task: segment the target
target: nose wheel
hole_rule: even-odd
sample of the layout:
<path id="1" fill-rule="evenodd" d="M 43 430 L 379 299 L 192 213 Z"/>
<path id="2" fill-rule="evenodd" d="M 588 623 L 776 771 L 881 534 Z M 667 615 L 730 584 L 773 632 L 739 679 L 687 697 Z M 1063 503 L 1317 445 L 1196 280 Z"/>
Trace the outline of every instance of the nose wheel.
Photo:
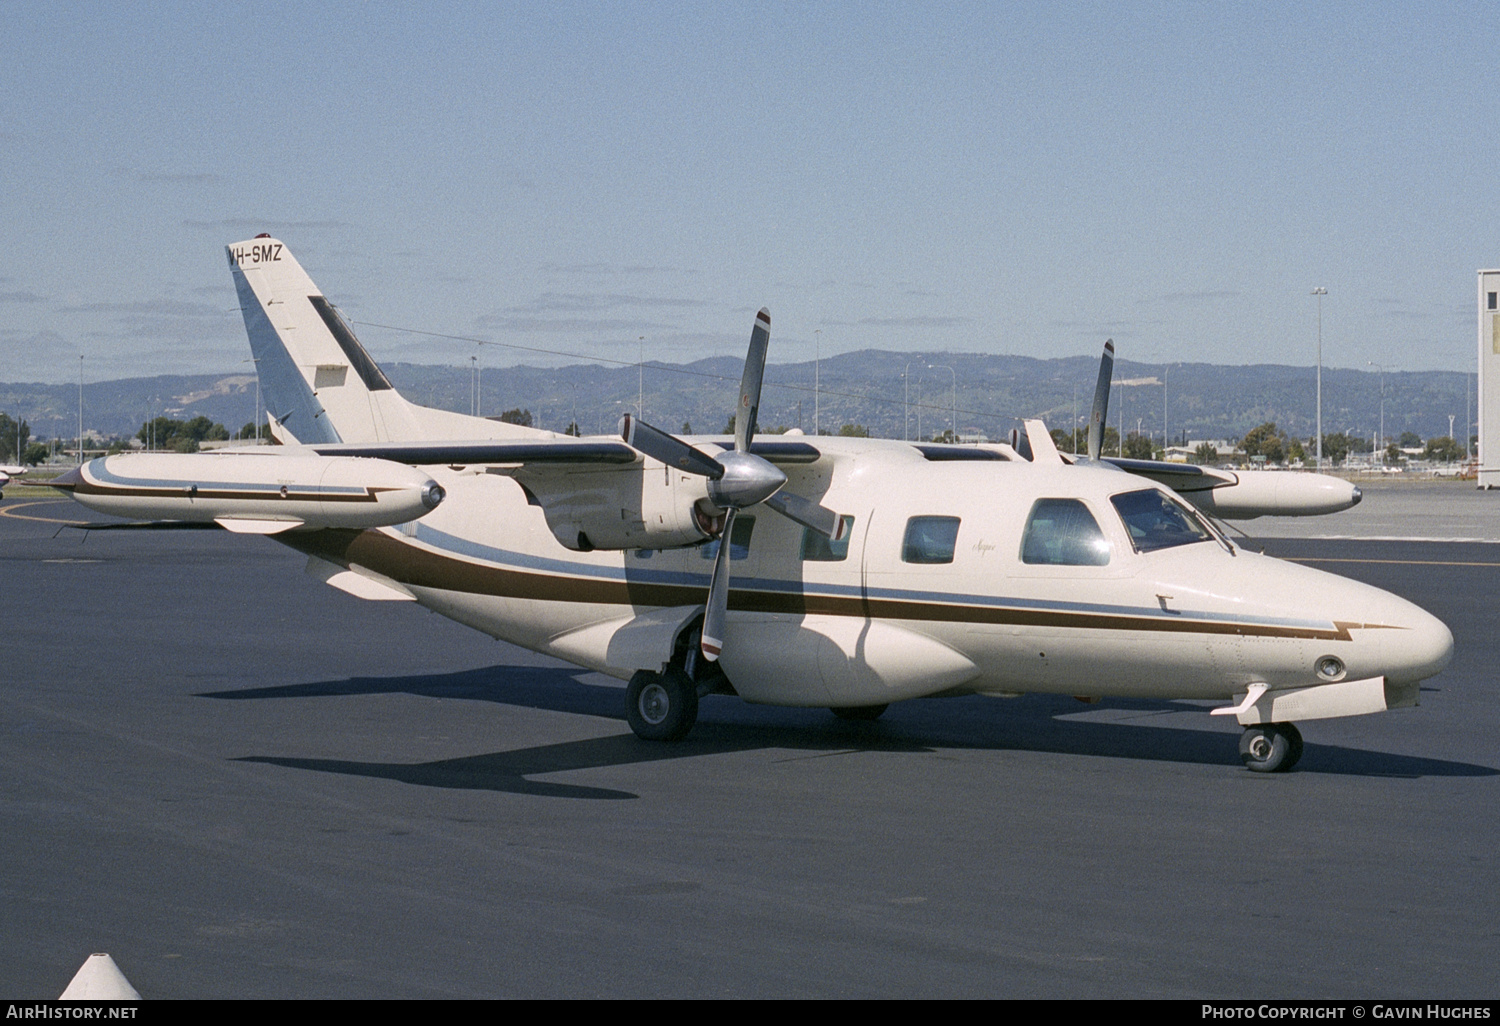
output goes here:
<path id="1" fill-rule="evenodd" d="M 1248 726 L 1240 739 L 1239 749 L 1240 759 L 1250 771 L 1263 773 L 1286 772 L 1295 766 L 1303 753 L 1303 740 L 1297 728 L 1292 723 L 1275 723 Z"/>

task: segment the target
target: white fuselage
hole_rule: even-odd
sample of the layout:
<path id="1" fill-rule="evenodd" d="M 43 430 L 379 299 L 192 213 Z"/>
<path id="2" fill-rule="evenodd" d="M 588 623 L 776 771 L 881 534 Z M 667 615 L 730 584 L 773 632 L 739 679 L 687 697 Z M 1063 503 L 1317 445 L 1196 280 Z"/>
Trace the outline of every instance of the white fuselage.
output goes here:
<path id="1" fill-rule="evenodd" d="M 1442 669 L 1451 654 L 1452 636 L 1442 623 L 1409 602 L 1366 585 L 1224 545 L 1215 538 L 1139 553 L 1109 497 L 1153 488 L 1152 483 L 1106 467 L 1024 462 L 930 462 L 904 443 L 821 438 L 817 463 L 788 469 L 794 485 L 854 521 L 845 559 L 805 560 L 802 527 L 757 506 L 748 552 L 735 560 L 722 665 L 736 692 L 749 701 L 808 706 L 869 705 L 932 694 L 1045 692 L 1228 700 L 1254 684 L 1283 689 L 1376 678 L 1401 691 Z M 448 491 L 448 501 L 417 522 L 358 534 L 288 535 L 282 540 L 327 561 L 368 570 L 399 583 L 437 612 L 511 642 L 623 678 L 670 660 L 679 635 L 702 609 L 712 563 L 705 548 L 583 552 L 564 549 L 519 484 L 495 473 L 424 467 Z M 1104 565 L 1039 565 L 1022 561 L 1022 537 L 1029 511 L 1040 499 L 1073 499 L 1086 505 L 1109 544 Z M 902 553 L 910 517 L 958 518 L 951 563 L 906 563 Z M 666 475 L 666 467 L 648 460 L 622 474 Z M 1342 662 L 1342 673 L 1319 677 L 1317 664 L 1330 655 Z"/>

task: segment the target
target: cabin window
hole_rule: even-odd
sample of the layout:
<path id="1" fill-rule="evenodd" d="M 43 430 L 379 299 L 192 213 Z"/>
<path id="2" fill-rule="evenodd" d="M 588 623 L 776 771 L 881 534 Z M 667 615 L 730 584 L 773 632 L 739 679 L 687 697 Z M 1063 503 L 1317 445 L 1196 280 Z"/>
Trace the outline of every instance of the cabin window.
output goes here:
<path id="1" fill-rule="evenodd" d="M 907 524 L 902 554 L 903 562 L 917 564 L 945 564 L 953 562 L 956 540 L 960 522 L 960 518 L 940 516 L 911 517 Z"/>
<path id="2" fill-rule="evenodd" d="M 748 558 L 755 520 L 753 516 L 738 515 L 734 518 L 730 542 L 731 550 L 730 557 L 732 561 L 739 561 Z M 720 540 L 715 538 L 699 548 L 701 559 L 716 559 L 719 550 Z"/>
<path id="3" fill-rule="evenodd" d="M 806 561 L 844 561 L 847 557 L 855 517 L 846 515 L 841 517 L 843 526 L 842 539 L 836 542 L 831 540 L 820 532 L 804 527 L 801 546 L 801 560 Z"/>
<path id="4" fill-rule="evenodd" d="M 1080 501 L 1072 499 L 1039 499 L 1033 504 L 1023 535 L 1021 557 L 1023 563 L 1036 565 L 1103 566 L 1110 562 L 1110 545 L 1088 508 Z"/>
<path id="5" fill-rule="evenodd" d="M 1120 515 L 1136 551 L 1143 553 L 1212 539 L 1197 517 L 1159 490 L 1145 490 L 1112 496 L 1111 501 Z"/>

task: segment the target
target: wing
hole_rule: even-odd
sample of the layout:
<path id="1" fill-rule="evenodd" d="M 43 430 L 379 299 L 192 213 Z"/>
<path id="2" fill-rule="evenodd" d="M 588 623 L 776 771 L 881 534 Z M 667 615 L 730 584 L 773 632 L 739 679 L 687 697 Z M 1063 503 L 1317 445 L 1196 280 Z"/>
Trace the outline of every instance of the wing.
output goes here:
<path id="1" fill-rule="evenodd" d="M 710 478 L 646 455 L 622 443 L 595 441 L 566 445 L 545 441 L 531 444 L 529 453 L 513 446 L 495 447 L 488 455 L 507 458 L 485 462 L 488 472 L 512 477 L 524 490 L 530 503 L 541 508 L 555 538 L 566 547 L 579 551 L 645 548 L 664 549 L 696 545 L 714 537 L 723 529 L 723 511 L 710 499 Z M 755 444 L 750 451 L 766 461 L 789 469 L 816 463 L 822 455 L 816 447 L 802 442 L 776 441 Z M 732 446 L 728 439 L 692 439 L 684 447 L 709 461 Z"/>

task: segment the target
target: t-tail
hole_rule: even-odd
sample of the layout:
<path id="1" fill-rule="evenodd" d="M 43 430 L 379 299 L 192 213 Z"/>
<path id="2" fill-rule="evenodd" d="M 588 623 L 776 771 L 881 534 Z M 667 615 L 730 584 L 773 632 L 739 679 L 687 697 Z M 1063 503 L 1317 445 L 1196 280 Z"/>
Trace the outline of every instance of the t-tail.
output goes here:
<path id="1" fill-rule="evenodd" d="M 226 247 L 272 431 L 281 442 L 309 444 L 524 438 L 547 437 L 553 433 L 415 405 L 402 398 L 341 316 L 279 240 L 263 235 Z"/>

